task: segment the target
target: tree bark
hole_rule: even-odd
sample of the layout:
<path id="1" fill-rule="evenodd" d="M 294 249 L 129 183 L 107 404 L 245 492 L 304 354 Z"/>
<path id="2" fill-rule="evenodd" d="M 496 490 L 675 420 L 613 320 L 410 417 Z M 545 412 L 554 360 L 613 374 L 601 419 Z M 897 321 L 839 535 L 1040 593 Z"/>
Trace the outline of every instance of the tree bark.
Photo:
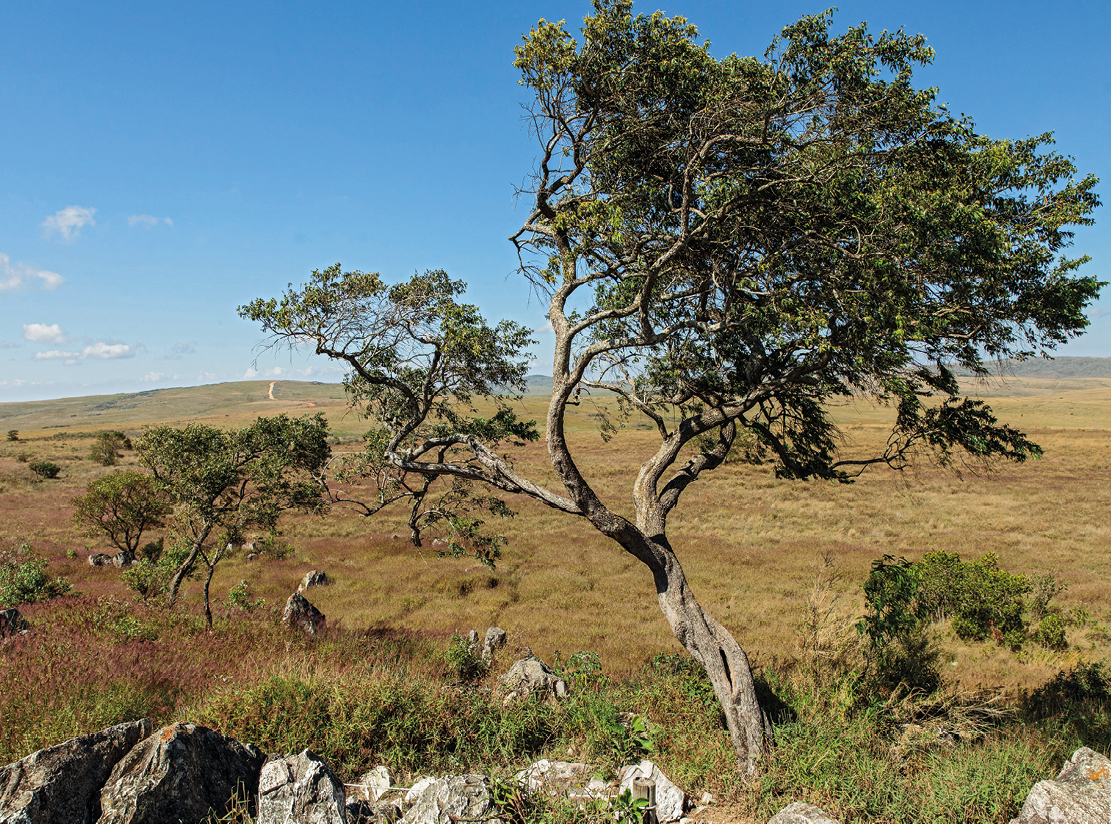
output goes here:
<path id="1" fill-rule="evenodd" d="M 772 733 L 770 722 L 759 703 L 748 657 L 731 633 L 704 610 L 691 591 L 681 566 L 666 540 L 654 540 L 640 534 L 644 546 L 629 551 L 649 566 L 653 573 L 660 607 L 677 640 L 705 669 L 721 708 L 738 761 L 738 768 L 747 779 L 758 774 L 764 756 L 771 743 Z"/>

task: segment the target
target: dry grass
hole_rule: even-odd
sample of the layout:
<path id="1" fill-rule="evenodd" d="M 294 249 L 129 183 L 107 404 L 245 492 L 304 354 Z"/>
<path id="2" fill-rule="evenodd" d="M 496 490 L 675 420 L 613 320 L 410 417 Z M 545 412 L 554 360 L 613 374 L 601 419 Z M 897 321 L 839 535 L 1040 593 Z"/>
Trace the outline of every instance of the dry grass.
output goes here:
<path id="1" fill-rule="evenodd" d="M 1066 387 L 1061 382 L 1013 381 L 992 404 L 1045 447 L 1045 459 L 980 474 L 924 466 L 912 472 L 870 471 L 854 485 L 777 481 L 768 467 L 732 464 L 694 485 L 671 520 L 671 537 L 698 597 L 731 630 L 759 664 L 768 664 L 795 654 L 817 557 L 832 552 L 844 574 L 846 612 L 860 609 L 859 588 L 873 560 L 887 554 L 915 559 L 930 550 L 950 550 L 970 559 L 994 551 L 1005 569 L 1017 572 L 1053 572 L 1070 585 L 1057 601 L 1067 608 L 1086 607 L 1098 622 L 1110 622 L 1111 526 L 1111 441 L 1108 382 L 1076 379 Z M 584 649 L 600 652 L 607 672 L 631 673 L 651 654 L 679 650 L 656 606 L 651 577 L 640 564 L 577 520 L 527 502 L 517 502 L 519 516 L 503 525 L 510 542 L 495 573 L 468 561 L 437 559 L 435 545 L 418 550 L 408 543 L 400 512 L 368 519 L 338 509 L 325 518 L 288 517 L 283 528 L 296 553 L 284 561 L 248 562 L 242 554 L 220 564 L 212 592 L 220 596 L 242 578 L 272 606 L 281 603 L 308 569 L 325 569 L 334 585 L 309 593 L 331 621 L 349 628 L 406 630 L 438 638 L 496 623 L 509 631 L 512 644 L 531 646 L 542 657 Z M 50 574 L 65 574 L 85 594 L 126 596 L 116 569 L 87 567 L 86 554 L 108 548 L 75 532 L 69 502 L 93 478 L 110 471 L 85 459 L 92 440 L 74 430 L 31 428 L 41 415 L 22 419 L 21 441 L 0 443 L 0 535 L 7 541 L 26 535 L 51 562 Z M 1106 634 L 1088 627 L 1071 630 L 1069 652 L 1034 651 L 1017 656 L 992 645 L 971 645 L 946 637 L 946 672 L 963 686 L 1033 687 L 1081 657 L 1105 659 L 1111 646 Z M 228 426 L 245 425 L 254 415 L 324 410 L 344 437 L 353 437 L 365 424 L 345 410 L 330 388 L 281 383 L 275 388 L 276 402 L 264 398 L 269 382 L 251 382 L 241 398 L 222 390 L 195 404 L 201 420 Z M 636 469 L 655 444 L 655 433 L 634 426 L 604 444 L 585 406 L 572 419 L 573 441 L 588 476 L 617 511 L 630 515 L 629 488 Z M 859 404 L 837 410 L 851 448 L 867 449 L 881 442 L 886 411 Z M 553 482 L 543 443 L 520 450 L 516 459 L 528 475 Z M 41 482 L 17 459 L 21 454 L 61 464 L 60 479 Z M 116 422 L 107 411 L 82 423 L 88 432 L 124 425 L 135 434 L 143 421 Z M 520 403 L 526 415 L 542 420 L 545 401 L 531 396 Z M 195 582 L 184 606 L 195 609 L 199 598 Z M 151 422 L 192 418 L 152 416 Z"/>

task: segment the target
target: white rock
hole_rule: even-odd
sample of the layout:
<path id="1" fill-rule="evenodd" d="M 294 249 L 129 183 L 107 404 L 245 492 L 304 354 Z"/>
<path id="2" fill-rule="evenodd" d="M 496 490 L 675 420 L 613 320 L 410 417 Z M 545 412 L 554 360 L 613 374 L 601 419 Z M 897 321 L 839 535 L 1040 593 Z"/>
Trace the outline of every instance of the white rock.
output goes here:
<path id="1" fill-rule="evenodd" d="M 1077 750 L 1066 763 L 1056 779 L 1040 781 L 1032 788 L 1020 813 L 1010 824 L 1107 824 L 1111 819 L 1111 760 L 1086 747 Z"/>
<path id="2" fill-rule="evenodd" d="M 685 794 L 676 786 L 650 761 L 644 760 L 638 765 L 627 766 L 621 771 L 620 778 L 619 792 L 632 789 L 633 781 L 638 778 L 649 779 L 655 782 L 657 817 L 660 822 L 677 821 L 682 817 L 685 803 Z"/>

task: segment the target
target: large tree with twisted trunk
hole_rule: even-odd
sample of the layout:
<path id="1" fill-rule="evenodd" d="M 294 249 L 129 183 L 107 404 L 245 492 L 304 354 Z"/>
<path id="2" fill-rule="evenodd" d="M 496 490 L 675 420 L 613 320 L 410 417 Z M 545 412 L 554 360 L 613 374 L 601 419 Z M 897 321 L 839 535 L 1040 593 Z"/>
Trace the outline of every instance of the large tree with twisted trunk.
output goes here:
<path id="1" fill-rule="evenodd" d="M 987 138 L 912 85 L 912 69 L 933 59 L 922 37 L 852 28 L 835 36 L 829 15 L 807 17 L 784 29 L 763 57 L 714 58 L 684 18 L 633 14 L 628 0 L 596 0 L 577 40 L 561 23 L 540 22 L 516 49 L 516 64 L 534 97 L 530 123 L 540 151 L 526 194 L 531 211 L 513 240 L 530 287 L 546 296 L 555 337 L 552 393 L 544 432 L 561 489 L 548 489 L 520 475 L 496 444 L 536 435 L 502 400 L 494 418 L 477 417 L 469 400 L 522 385 L 528 332 L 513 324 L 487 325 L 475 308 L 455 301 L 463 286 L 435 271 L 390 288 L 378 276 L 329 268 L 277 300 L 256 300 L 239 311 L 262 324 L 275 342 L 314 343 L 316 350 L 348 364 L 351 395 L 377 423 L 363 460 L 381 482 L 374 508 L 401 499 L 450 529 L 461 551 L 484 533 L 474 508 L 496 506 L 473 491 L 486 487 L 530 498 L 586 521 L 649 567 L 662 611 L 678 640 L 708 671 L 744 774 L 755 775 L 771 737 L 744 650 L 697 601 L 667 535 L 668 517 L 700 476 L 720 468 L 737 442 L 768 459 L 779 476 L 849 481 L 870 464 L 904 467 L 916 456 L 1025 459 L 1040 452 L 1022 433 L 997 421 L 986 404 L 961 396 L 953 365 L 981 373 L 990 359 L 1041 356 L 1086 327 L 1085 308 L 1103 284 L 1076 271 L 1088 259 L 1062 253 L 1098 203 L 1092 177 L 1077 178 L 1072 160 L 1049 151 L 1050 135 L 1011 141 Z M 636 517 L 621 517 L 601 498 L 564 434 L 566 412 L 584 390 L 614 395 L 623 414 L 644 416 L 658 431 L 659 446 L 630 484 Z M 895 408 L 895 424 L 882 453 L 846 458 L 828 413 L 831 402 L 865 394 Z M 433 502 L 431 479 L 447 479 L 450 488 Z M 497 548 L 479 540 L 477 553 L 492 562 Z"/>

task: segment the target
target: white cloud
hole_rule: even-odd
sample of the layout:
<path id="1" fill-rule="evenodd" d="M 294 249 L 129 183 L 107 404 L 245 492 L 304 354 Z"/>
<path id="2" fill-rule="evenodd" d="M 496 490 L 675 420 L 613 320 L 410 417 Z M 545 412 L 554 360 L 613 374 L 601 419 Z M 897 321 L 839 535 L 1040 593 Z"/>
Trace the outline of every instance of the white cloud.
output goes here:
<path id="1" fill-rule="evenodd" d="M 554 334 L 554 328 L 550 320 L 546 320 L 544 324 L 540 328 L 536 330 L 539 333 L 550 334 Z"/>
<path id="2" fill-rule="evenodd" d="M 252 379 L 258 376 L 259 372 L 255 369 L 249 367 L 245 372 L 242 379 Z"/>
<path id="3" fill-rule="evenodd" d="M 167 374 L 154 371 L 151 371 L 146 375 L 138 379 L 141 382 L 156 382 L 168 379 L 172 379 L 176 380 L 178 376 L 176 375 L 171 376 Z"/>
<path id="4" fill-rule="evenodd" d="M 52 271 L 36 269 L 32 267 L 21 263 L 11 264 L 10 259 L 6 254 L 0 253 L 0 292 L 8 290 L 17 290 L 23 288 L 34 278 L 40 279 L 42 288 L 48 290 L 56 289 L 64 282 L 64 278 Z"/>
<path id="5" fill-rule="evenodd" d="M 57 350 L 50 350 L 46 352 L 36 352 L 33 359 L 38 360 L 65 359 L 68 364 L 76 363 L 81 353 L 73 352 L 68 352 Z"/>
<path id="6" fill-rule="evenodd" d="M 49 325 L 40 323 L 34 323 L 30 324 L 23 324 L 23 335 L 26 340 L 37 342 L 58 343 L 62 343 L 66 342 L 66 336 L 64 332 L 58 324 L 53 324 Z"/>
<path id="7" fill-rule="evenodd" d="M 131 346 L 124 344 L 110 344 L 103 342 L 97 342 L 84 348 L 81 354 L 81 358 L 117 359 L 134 357 L 134 352 Z"/>
<path id="8" fill-rule="evenodd" d="M 213 380 L 217 378 L 216 374 L 205 371 L 201 371 L 199 374 L 197 379 L 202 381 Z"/>
<path id="9" fill-rule="evenodd" d="M 44 237 L 48 238 L 56 232 L 61 234 L 68 243 L 75 240 L 79 234 L 81 228 L 87 225 L 95 225 L 94 214 L 97 209 L 78 206 L 67 206 L 44 220 L 42 224 Z"/>
<path id="10" fill-rule="evenodd" d="M 173 222 L 171 218 L 167 217 L 160 218 L 152 215 L 132 215 L 128 217 L 128 224 L 131 226 L 142 225 L 148 228 L 152 227 L 160 223 L 163 223 L 168 226 L 173 226 Z"/>

